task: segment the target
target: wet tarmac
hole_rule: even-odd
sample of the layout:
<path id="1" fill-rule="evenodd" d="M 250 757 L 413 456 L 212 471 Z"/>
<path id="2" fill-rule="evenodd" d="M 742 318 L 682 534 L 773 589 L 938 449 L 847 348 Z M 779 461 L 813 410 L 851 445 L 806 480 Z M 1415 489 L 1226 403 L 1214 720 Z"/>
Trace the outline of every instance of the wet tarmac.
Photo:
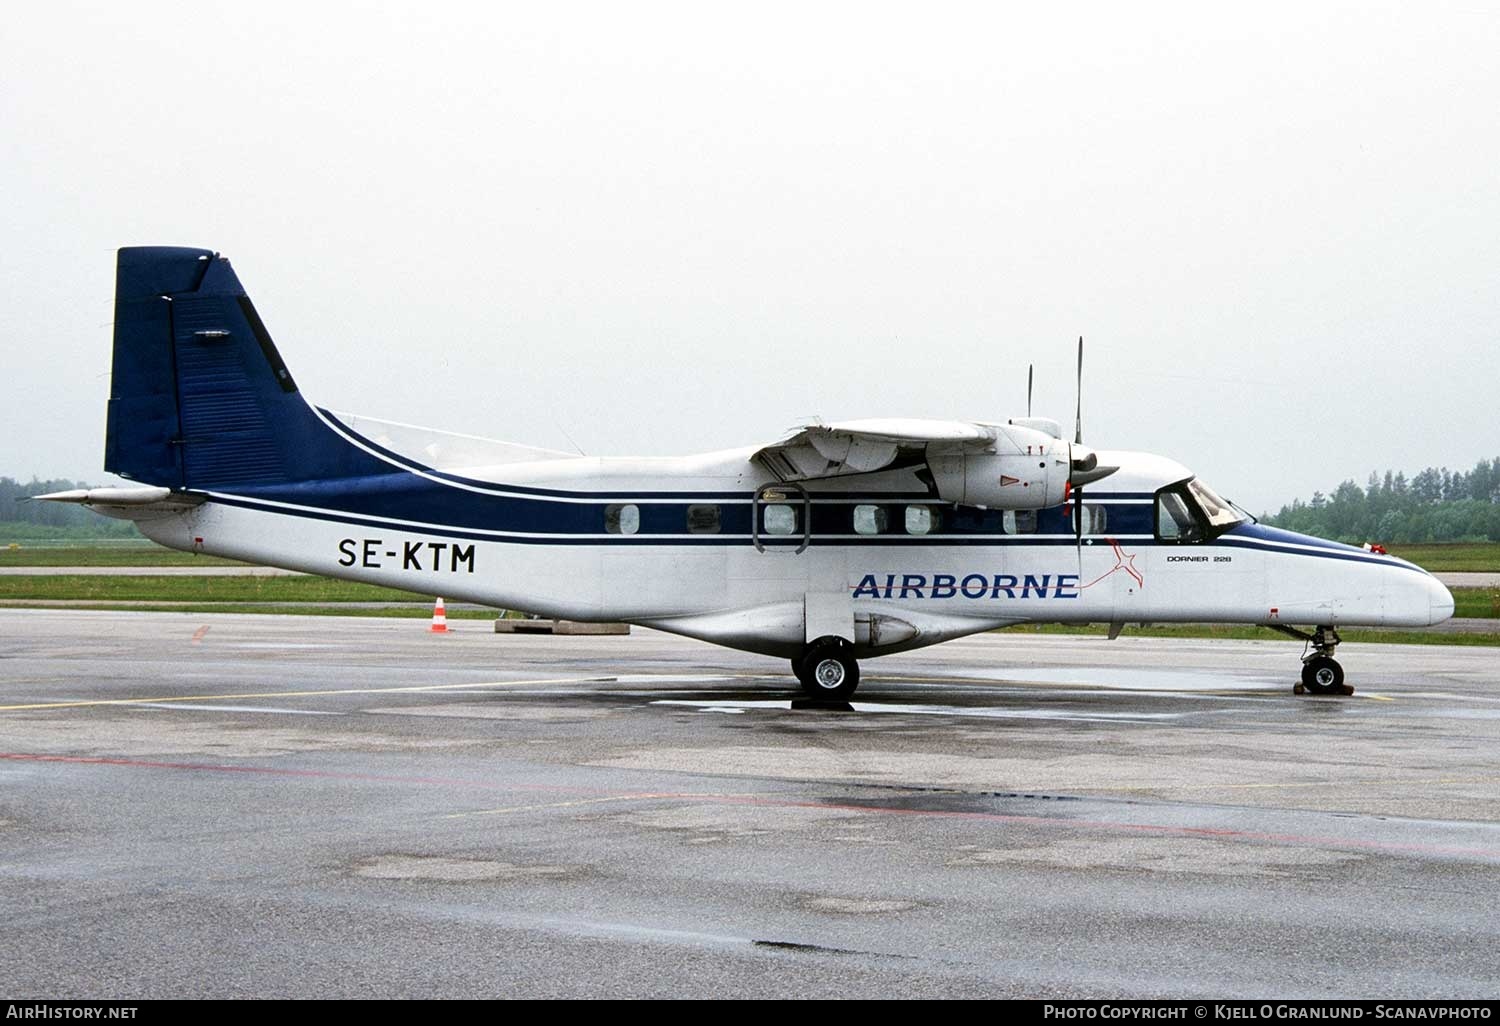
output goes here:
<path id="1" fill-rule="evenodd" d="M 4 609 L 0 626 L 0 990 L 13 997 L 354 996 L 1493 996 L 1500 925 L 1500 655 L 1485 647 L 1343 646 L 1353 698 L 1293 697 L 1298 643 L 988 635 L 864 664 L 865 682 L 850 704 L 805 703 L 778 662 L 644 631 L 608 638 L 495 635 L 481 622 L 435 637 L 418 621 Z"/>

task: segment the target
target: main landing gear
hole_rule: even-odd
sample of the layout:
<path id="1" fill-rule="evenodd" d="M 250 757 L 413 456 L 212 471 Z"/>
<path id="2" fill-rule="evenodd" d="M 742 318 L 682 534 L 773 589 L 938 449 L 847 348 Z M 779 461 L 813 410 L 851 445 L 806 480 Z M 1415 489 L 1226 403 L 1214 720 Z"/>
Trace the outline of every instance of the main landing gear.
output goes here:
<path id="1" fill-rule="evenodd" d="M 1277 624 L 1274 628 L 1281 632 L 1306 641 L 1309 647 L 1303 656 L 1303 665 L 1300 682 L 1293 687 L 1294 694 L 1337 695 L 1349 696 L 1354 693 L 1353 687 L 1346 684 L 1343 668 L 1333 657 L 1337 646 L 1341 640 L 1333 626 L 1320 626 L 1312 633 Z"/>
<path id="2" fill-rule="evenodd" d="M 841 638 L 825 637 L 813 642 L 801 656 L 791 660 L 793 671 L 807 693 L 815 699 L 843 701 L 852 696 L 859 683 L 859 667 L 848 642 Z"/>

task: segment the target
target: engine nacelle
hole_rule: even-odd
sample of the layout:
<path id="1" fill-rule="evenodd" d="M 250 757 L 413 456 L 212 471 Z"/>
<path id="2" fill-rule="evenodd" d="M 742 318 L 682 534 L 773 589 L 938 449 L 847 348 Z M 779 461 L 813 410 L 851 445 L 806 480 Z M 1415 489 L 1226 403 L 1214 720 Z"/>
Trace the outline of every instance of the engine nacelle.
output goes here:
<path id="1" fill-rule="evenodd" d="M 929 453 L 927 460 L 940 499 L 958 504 L 1008 510 L 1039 509 L 1058 505 L 1065 501 L 1069 481 L 1074 469 L 1072 444 L 1034 429 L 1015 425 L 1000 426 L 992 451 L 944 454 Z M 1093 458 L 1093 454 L 1078 446 L 1079 458 Z"/>
<path id="2" fill-rule="evenodd" d="M 1065 499 L 1070 467 L 1066 454 L 1067 443 L 1059 443 L 1063 457 L 981 453 L 965 455 L 929 457 L 928 464 L 933 474 L 939 498 L 958 504 L 1010 510 L 1040 509 L 1061 504 Z"/>

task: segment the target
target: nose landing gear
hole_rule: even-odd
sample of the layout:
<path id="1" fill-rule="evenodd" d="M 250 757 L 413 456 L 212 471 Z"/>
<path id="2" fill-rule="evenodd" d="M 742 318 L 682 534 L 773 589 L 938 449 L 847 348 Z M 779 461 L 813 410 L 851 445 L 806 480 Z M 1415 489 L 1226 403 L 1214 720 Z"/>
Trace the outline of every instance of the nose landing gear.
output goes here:
<path id="1" fill-rule="evenodd" d="M 1343 667 L 1332 657 L 1341 640 L 1333 626 L 1319 626 L 1312 634 L 1284 625 L 1272 625 L 1274 629 L 1307 642 L 1309 647 L 1303 656 L 1303 665 L 1300 682 L 1293 687 L 1294 694 L 1339 695 L 1349 696 L 1354 693 L 1353 687 L 1345 684 Z"/>
<path id="2" fill-rule="evenodd" d="M 1304 663 L 1301 675 L 1300 687 L 1306 691 L 1315 694 L 1353 694 L 1353 688 L 1344 684 L 1344 673 L 1340 664 L 1329 656 L 1314 656 Z"/>

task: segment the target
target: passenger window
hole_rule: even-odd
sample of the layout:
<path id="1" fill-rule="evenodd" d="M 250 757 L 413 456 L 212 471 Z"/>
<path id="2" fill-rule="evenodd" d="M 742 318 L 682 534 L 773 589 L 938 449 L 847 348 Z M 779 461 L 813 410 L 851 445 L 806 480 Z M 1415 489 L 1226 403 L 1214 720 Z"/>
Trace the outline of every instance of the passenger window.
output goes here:
<path id="1" fill-rule="evenodd" d="M 795 507 L 784 504 L 768 504 L 763 507 L 763 520 L 765 533 L 769 535 L 787 536 L 796 533 L 797 527 L 797 512 Z"/>
<path id="2" fill-rule="evenodd" d="M 939 518 L 937 511 L 933 507 L 924 505 L 910 505 L 905 508 L 905 529 L 908 534 L 915 535 L 925 535 L 937 531 Z"/>
<path id="3" fill-rule="evenodd" d="M 1090 535 L 1101 535 L 1107 533 L 1107 509 L 1104 505 L 1086 504 L 1083 505 L 1083 518 L 1082 533 Z"/>
<path id="4" fill-rule="evenodd" d="M 1037 527 L 1037 510 L 1005 510 L 1002 517 L 1002 524 L 1003 532 L 1008 535 L 1027 534 L 1035 534 Z"/>
<path id="5" fill-rule="evenodd" d="M 687 528 L 689 533 L 696 534 L 714 534 L 719 533 L 721 526 L 721 514 L 719 505 L 688 505 L 687 510 Z"/>
<path id="6" fill-rule="evenodd" d="M 605 506 L 605 531 L 612 534 L 633 535 L 639 530 L 640 518 L 638 505 L 630 504 Z"/>
<path id="7" fill-rule="evenodd" d="M 1157 535 L 1160 540 L 1167 542 L 1191 543 L 1202 541 L 1202 529 L 1189 510 L 1183 498 L 1175 492 L 1163 492 L 1158 494 L 1156 511 Z"/>
<path id="8" fill-rule="evenodd" d="M 854 507 L 853 524 L 855 532 L 862 535 L 877 535 L 886 533 L 888 529 L 888 512 L 884 507 L 873 505 L 858 505 Z"/>

